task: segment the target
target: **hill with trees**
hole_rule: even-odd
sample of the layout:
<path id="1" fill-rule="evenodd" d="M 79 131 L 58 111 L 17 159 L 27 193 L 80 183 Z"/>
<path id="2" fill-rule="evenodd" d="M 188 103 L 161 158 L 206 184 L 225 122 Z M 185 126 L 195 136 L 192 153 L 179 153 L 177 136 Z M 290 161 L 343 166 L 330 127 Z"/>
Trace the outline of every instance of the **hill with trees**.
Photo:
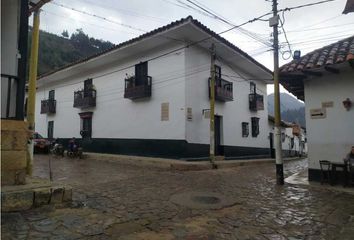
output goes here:
<path id="1" fill-rule="evenodd" d="M 71 63 L 95 54 L 108 49 L 112 48 L 114 44 L 108 41 L 93 38 L 84 33 L 82 29 L 78 29 L 69 36 L 68 30 L 64 30 L 61 36 L 60 36 L 40 30 L 39 45 L 38 68 L 38 75 L 41 75 L 47 72 L 54 70 Z M 31 35 L 32 29 L 30 29 L 29 36 L 29 44 L 31 44 Z"/>
<path id="2" fill-rule="evenodd" d="M 306 126 L 305 115 L 305 107 L 304 103 L 298 100 L 290 95 L 286 93 L 280 93 L 281 109 L 281 116 L 282 120 L 289 122 L 294 122 L 299 124 L 304 127 Z M 269 96 L 268 94 L 268 111 L 270 115 L 274 116 L 274 94 L 270 94 Z"/>

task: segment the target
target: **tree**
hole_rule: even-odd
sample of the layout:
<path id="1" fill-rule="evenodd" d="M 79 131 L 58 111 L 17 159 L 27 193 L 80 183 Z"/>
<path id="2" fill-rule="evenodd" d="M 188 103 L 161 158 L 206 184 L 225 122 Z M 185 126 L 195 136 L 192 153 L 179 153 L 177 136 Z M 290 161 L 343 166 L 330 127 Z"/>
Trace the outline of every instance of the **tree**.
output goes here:
<path id="1" fill-rule="evenodd" d="M 65 38 L 68 38 L 69 36 L 68 31 L 66 30 L 64 30 L 61 35 Z"/>

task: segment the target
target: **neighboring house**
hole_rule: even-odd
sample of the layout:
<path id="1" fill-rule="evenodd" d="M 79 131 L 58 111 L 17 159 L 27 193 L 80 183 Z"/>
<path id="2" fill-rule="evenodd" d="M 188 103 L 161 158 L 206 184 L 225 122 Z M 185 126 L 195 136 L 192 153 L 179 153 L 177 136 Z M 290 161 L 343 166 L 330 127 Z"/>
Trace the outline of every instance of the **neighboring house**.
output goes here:
<path id="1" fill-rule="evenodd" d="M 314 51 L 281 67 L 280 72 L 280 81 L 285 88 L 300 99 L 305 101 L 307 138 L 308 142 L 309 176 L 309 180 L 320 180 L 320 171 L 319 160 L 328 160 L 334 162 L 343 162 L 343 159 L 354 144 L 354 109 L 353 105 L 354 97 L 354 36 L 352 36 Z"/>
<path id="2" fill-rule="evenodd" d="M 298 124 L 290 123 L 283 121 L 281 121 L 281 136 L 282 148 L 283 156 L 289 157 L 298 156 L 302 156 L 307 153 L 306 134 L 306 129 L 302 128 Z M 271 157 L 275 159 L 274 130 L 274 117 L 269 115 L 268 118 L 269 119 L 268 124 L 269 137 L 271 153 Z"/>
<path id="3" fill-rule="evenodd" d="M 81 138 L 84 151 L 179 158 L 196 158 L 209 156 L 210 129 L 209 124 L 209 84 L 211 55 L 209 50 L 213 42 L 216 47 L 216 89 L 215 127 L 216 155 L 223 155 L 227 157 L 256 156 L 269 156 L 268 121 L 266 84 L 272 82 L 272 72 L 235 46 L 191 17 L 187 17 L 128 41 L 120 44 L 109 50 L 44 75 L 38 81 L 36 123 L 36 131 L 46 137 L 67 140 L 72 137 Z"/>
<path id="4" fill-rule="evenodd" d="M 23 0 L 2 0 L 1 3 L 1 185 L 6 185 L 25 184 L 27 158 L 26 157 L 27 141 L 28 137 L 27 125 L 24 121 L 23 114 L 26 76 L 27 56 L 28 24 L 29 2 L 35 4 L 34 2 Z"/>

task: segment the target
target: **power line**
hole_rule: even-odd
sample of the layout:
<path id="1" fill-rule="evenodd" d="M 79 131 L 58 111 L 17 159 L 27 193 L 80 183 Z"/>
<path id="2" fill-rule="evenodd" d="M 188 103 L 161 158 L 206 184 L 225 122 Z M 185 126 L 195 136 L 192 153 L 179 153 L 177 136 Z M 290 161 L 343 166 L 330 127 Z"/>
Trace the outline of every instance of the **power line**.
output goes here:
<path id="1" fill-rule="evenodd" d="M 100 19 L 108 22 L 122 26 L 128 28 L 138 31 L 143 32 L 147 32 L 143 29 L 137 28 L 133 26 L 126 24 L 114 21 L 105 17 L 100 16 L 96 14 L 91 13 L 81 10 L 76 9 L 72 7 L 67 6 L 56 2 L 51 1 L 48 3 L 50 3 L 57 6 L 67 9 L 83 14 Z"/>
<path id="2" fill-rule="evenodd" d="M 325 3 L 329 2 L 338 1 L 336 0 L 323 0 L 325 1 L 321 1 L 307 4 L 291 7 L 289 7 L 282 9 L 278 10 L 278 12 L 289 11 L 296 9 L 298 9 L 302 8 L 316 5 Z"/>
<path id="3" fill-rule="evenodd" d="M 209 14 L 215 19 L 222 21 L 224 23 L 225 23 L 230 26 L 235 26 L 235 24 L 234 24 L 225 18 L 213 11 L 204 6 L 201 6 L 199 2 L 190 0 L 185 0 L 188 2 L 199 8 L 205 12 Z M 258 35 L 251 32 L 242 28 L 238 28 L 237 30 L 251 38 L 267 46 L 271 46 L 271 43 L 259 36 Z M 181 0 L 177 0 L 179 1 Z M 260 18 L 259 20 L 261 20 Z M 198 3 L 195 3 L 196 2 Z"/>
<path id="4" fill-rule="evenodd" d="M 119 30 L 112 28 L 108 28 L 105 26 L 98 25 L 87 22 L 82 21 L 72 18 L 68 16 L 59 15 L 59 14 L 51 12 L 47 10 L 42 9 L 41 11 L 57 17 L 62 18 L 66 20 L 71 20 L 71 22 L 79 22 L 85 24 L 90 25 L 97 28 L 101 29 L 105 29 L 111 31 L 117 32 L 118 31 L 125 33 L 126 33 L 137 36 L 137 33 L 129 32 L 121 30 Z"/>

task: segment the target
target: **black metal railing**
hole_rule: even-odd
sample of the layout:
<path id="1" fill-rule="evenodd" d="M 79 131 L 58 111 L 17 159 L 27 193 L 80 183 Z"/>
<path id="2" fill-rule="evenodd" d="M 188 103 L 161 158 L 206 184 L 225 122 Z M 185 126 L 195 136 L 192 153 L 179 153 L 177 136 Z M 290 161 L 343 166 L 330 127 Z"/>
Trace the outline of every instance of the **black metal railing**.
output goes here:
<path id="1" fill-rule="evenodd" d="M 264 104 L 263 95 L 261 95 L 256 93 L 252 93 L 250 94 L 249 95 L 249 109 L 252 111 L 264 110 Z"/>
<path id="2" fill-rule="evenodd" d="M 22 94 L 20 90 L 21 88 L 21 84 L 20 79 L 16 76 L 11 75 L 7 74 L 1 74 L 1 118 L 4 119 L 12 119 L 21 120 L 23 119 L 24 103 L 25 102 L 19 101 L 17 100 L 20 99 L 24 99 L 19 97 L 20 95 L 24 96 L 24 91 Z"/>
<path id="3" fill-rule="evenodd" d="M 56 113 L 56 100 L 52 99 L 48 99 L 46 100 L 42 100 L 41 103 L 41 112 L 39 113 L 44 114 L 52 114 Z"/>
<path id="4" fill-rule="evenodd" d="M 88 89 L 84 90 L 74 91 L 74 102 L 73 107 L 78 108 L 82 108 L 95 107 L 96 105 L 96 90 L 94 89 Z"/>
<path id="5" fill-rule="evenodd" d="M 215 81 L 215 100 L 222 101 L 233 101 L 233 83 L 225 80 L 221 78 L 216 78 Z M 210 96 L 210 88 L 211 78 L 209 78 L 208 86 L 209 92 L 209 98 Z"/>
<path id="6" fill-rule="evenodd" d="M 124 98 L 127 98 L 132 100 L 135 99 L 142 98 L 151 97 L 151 86 L 152 78 L 149 76 L 147 76 L 143 79 L 138 79 L 134 76 L 130 77 L 125 79 L 125 87 Z"/>

